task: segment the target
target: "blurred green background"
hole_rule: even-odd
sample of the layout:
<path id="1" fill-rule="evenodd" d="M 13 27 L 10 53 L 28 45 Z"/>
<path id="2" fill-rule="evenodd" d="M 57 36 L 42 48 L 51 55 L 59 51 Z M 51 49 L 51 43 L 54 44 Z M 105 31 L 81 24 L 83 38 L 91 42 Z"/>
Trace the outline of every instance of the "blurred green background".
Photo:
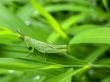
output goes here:
<path id="1" fill-rule="evenodd" d="M 110 1 L 108 0 L 0 0 L 0 82 L 110 82 L 110 46 L 109 48 L 110 40 L 110 6 Z M 22 35 L 28 36 L 35 39 L 51 44 L 58 45 L 68 45 L 67 52 L 68 50 L 67 55 L 55 53 L 55 54 L 44 54 L 37 51 L 36 50 L 27 57 L 27 55 L 30 51 L 27 47 L 24 41 L 21 40 L 18 34 L 18 30 L 20 31 Z M 46 62 L 45 60 L 46 57 Z"/>

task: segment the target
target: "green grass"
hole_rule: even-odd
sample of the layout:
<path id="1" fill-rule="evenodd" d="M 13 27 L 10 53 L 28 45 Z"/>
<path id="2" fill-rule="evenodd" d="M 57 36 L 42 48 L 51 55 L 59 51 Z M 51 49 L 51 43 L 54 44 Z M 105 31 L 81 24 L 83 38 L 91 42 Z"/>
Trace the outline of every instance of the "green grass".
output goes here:
<path id="1" fill-rule="evenodd" d="M 110 82 L 110 45 L 110 14 L 110 5 L 109 7 L 110 1 L 108 0 L 0 0 L 0 82 Z M 26 44 L 26 42 L 21 39 L 21 36 L 29 36 L 29 37 L 49 44 L 50 45 L 45 47 L 44 45 L 39 46 L 40 49 L 44 49 L 45 50 L 53 44 L 55 46 L 60 45 L 59 50 L 58 51 L 62 50 L 61 46 L 63 45 L 67 45 L 68 46 L 63 49 L 67 50 L 67 52 L 61 53 L 44 53 L 40 52 L 38 48 L 35 48 L 32 53 L 28 48 Z M 37 46 L 34 41 L 30 43 L 34 44 L 33 45 L 32 47 Z M 20 33 L 19 35 L 18 31 L 19 29 Z M 54 49 L 52 46 L 52 50 Z"/>

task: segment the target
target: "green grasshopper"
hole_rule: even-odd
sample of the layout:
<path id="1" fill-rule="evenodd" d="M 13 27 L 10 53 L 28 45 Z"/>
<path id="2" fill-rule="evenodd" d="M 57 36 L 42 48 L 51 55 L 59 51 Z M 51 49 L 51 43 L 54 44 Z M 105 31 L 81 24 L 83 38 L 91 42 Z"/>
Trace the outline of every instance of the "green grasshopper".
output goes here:
<path id="1" fill-rule="evenodd" d="M 30 50 L 29 54 L 33 52 L 35 50 L 40 51 L 38 52 L 45 54 L 43 55 L 48 54 L 50 53 L 51 54 L 57 53 L 66 55 L 67 53 L 67 45 L 53 45 L 43 42 L 40 41 L 32 38 L 28 36 L 22 36 L 22 34 L 19 32 L 19 31 L 18 29 L 18 33 L 20 33 L 21 35 L 21 37 L 20 37 L 26 44 L 28 48 L 31 48 L 31 52 Z M 46 62 L 46 57 L 45 60 Z"/>
<path id="2" fill-rule="evenodd" d="M 67 51 L 67 45 L 51 45 L 44 42 L 42 42 L 38 40 L 31 38 L 27 36 L 26 36 L 22 37 L 22 38 L 28 47 L 29 49 L 31 47 L 32 48 L 31 52 L 34 52 L 32 51 L 36 50 L 42 53 L 61 53 L 65 54 Z"/>

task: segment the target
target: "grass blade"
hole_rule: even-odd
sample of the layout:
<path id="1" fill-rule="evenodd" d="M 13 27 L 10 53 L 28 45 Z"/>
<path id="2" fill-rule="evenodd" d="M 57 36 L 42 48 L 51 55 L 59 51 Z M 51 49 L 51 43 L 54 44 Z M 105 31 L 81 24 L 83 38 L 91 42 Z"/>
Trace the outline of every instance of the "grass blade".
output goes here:
<path id="1" fill-rule="evenodd" d="M 87 17 L 85 14 L 77 14 L 79 15 L 74 15 L 68 18 L 62 22 L 61 26 L 62 26 L 64 30 L 68 30 L 66 29 L 70 28 L 70 26 L 75 24 L 82 20 L 83 19 Z M 52 35 L 51 33 L 47 40 L 47 42 L 52 43 L 53 43 L 60 37 L 57 33 L 53 32 Z"/>
<path id="2" fill-rule="evenodd" d="M 77 74 L 81 72 L 83 72 L 89 68 L 88 64 L 87 66 L 85 66 L 82 68 L 80 68 L 76 70 L 69 70 L 64 73 L 58 75 L 53 77 L 53 78 L 48 79 L 46 82 L 66 82 L 71 76 L 75 76 Z"/>
<path id="3" fill-rule="evenodd" d="M 69 38 L 68 37 L 63 30 L 62 31 L 60 24 L 56 21 L 58 20 L 56 20 L 51 16 L 53 15 L 51 15 L 39 4 L 34 0 L 31 0 L 31 2 L 34 8 L 44 17 L 45 17 L 50 24 L 57 33 L 65 39 Z"/>
<path id="4" fill-rule="evenodd" d="M 69 44 L 71 45 L 74 44 L 89 43 L 93 43 L 97 44 L 95 43 L 102 44 L 110 44 L 110 28 L 104 27 L 106 28 L 98 28 L 86 30 L 79 33 L 74 36 L 76 37 L 73 37 Z"/>
<path id="5" fill-rule="evenodd" d="M 27 60 L 20 59 L 8 58 L 0 58 L 0 67 L 3 68 L 8 69 L 21 70 L 41 70 L 48 69 L 59 68 L 63 68 L 63 66 L 59 65 L 53 65 L 55 64 L 51 65 L 47 64 L 43 63 L 45 64 L 42 63 L 34 62 Z"/>

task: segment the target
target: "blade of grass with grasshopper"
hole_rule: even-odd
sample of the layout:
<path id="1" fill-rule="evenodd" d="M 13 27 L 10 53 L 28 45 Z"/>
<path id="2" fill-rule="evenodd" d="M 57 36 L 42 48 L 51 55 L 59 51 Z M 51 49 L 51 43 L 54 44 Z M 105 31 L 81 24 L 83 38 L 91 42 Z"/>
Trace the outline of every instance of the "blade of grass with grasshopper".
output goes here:
<path id="1" fill-rule="evenodd" d="M 29 54 L 33 52 L 35 50 L 41 53 L 46 54 L 50 54 L 48 53 L 52 54 L 57 53 L 66 55 L 67 53 L 67 45 L 55 45 L 46 43 L 33 38 L 30 38 L 32 37 L 22 35 L 18 29 L 18 33 L 22 36 L 20 38 L 25 42 L 29 50 L 30 48 L 31 50 L 29 53 Z"/>
<path id="2" fill-rule="evenodd" d="M 27 57 L 28 56 L 35 50 L 39 52 L 44 54 L 45 59 L 44 59 L 46 63 L 46 58 L 45 54 L 56 54 L 54 53 L 62 54 L 66 55 L 67 53 L 67 45 L 53 45 L 43 42 L 40 41 L 32 38 L 28 36 L 23 36 L 21 37 L 22 39 L 26 44 L 29 50 L 30 49 L 32 50 L 28 53 Z"/>
<path id="3" fill-rule="evenodd" d="M 32 38 L 28 36 L 24 36 L 23 35 L 22 40 L 26 43 L 27 47 L 33 49 L 31 51 L 32 53 L 35 49 L 36 50 L 42 53 L 61 53 L 65 54 L 67 51 L 67 45 L 52 45 L 38 40 Z"/>

